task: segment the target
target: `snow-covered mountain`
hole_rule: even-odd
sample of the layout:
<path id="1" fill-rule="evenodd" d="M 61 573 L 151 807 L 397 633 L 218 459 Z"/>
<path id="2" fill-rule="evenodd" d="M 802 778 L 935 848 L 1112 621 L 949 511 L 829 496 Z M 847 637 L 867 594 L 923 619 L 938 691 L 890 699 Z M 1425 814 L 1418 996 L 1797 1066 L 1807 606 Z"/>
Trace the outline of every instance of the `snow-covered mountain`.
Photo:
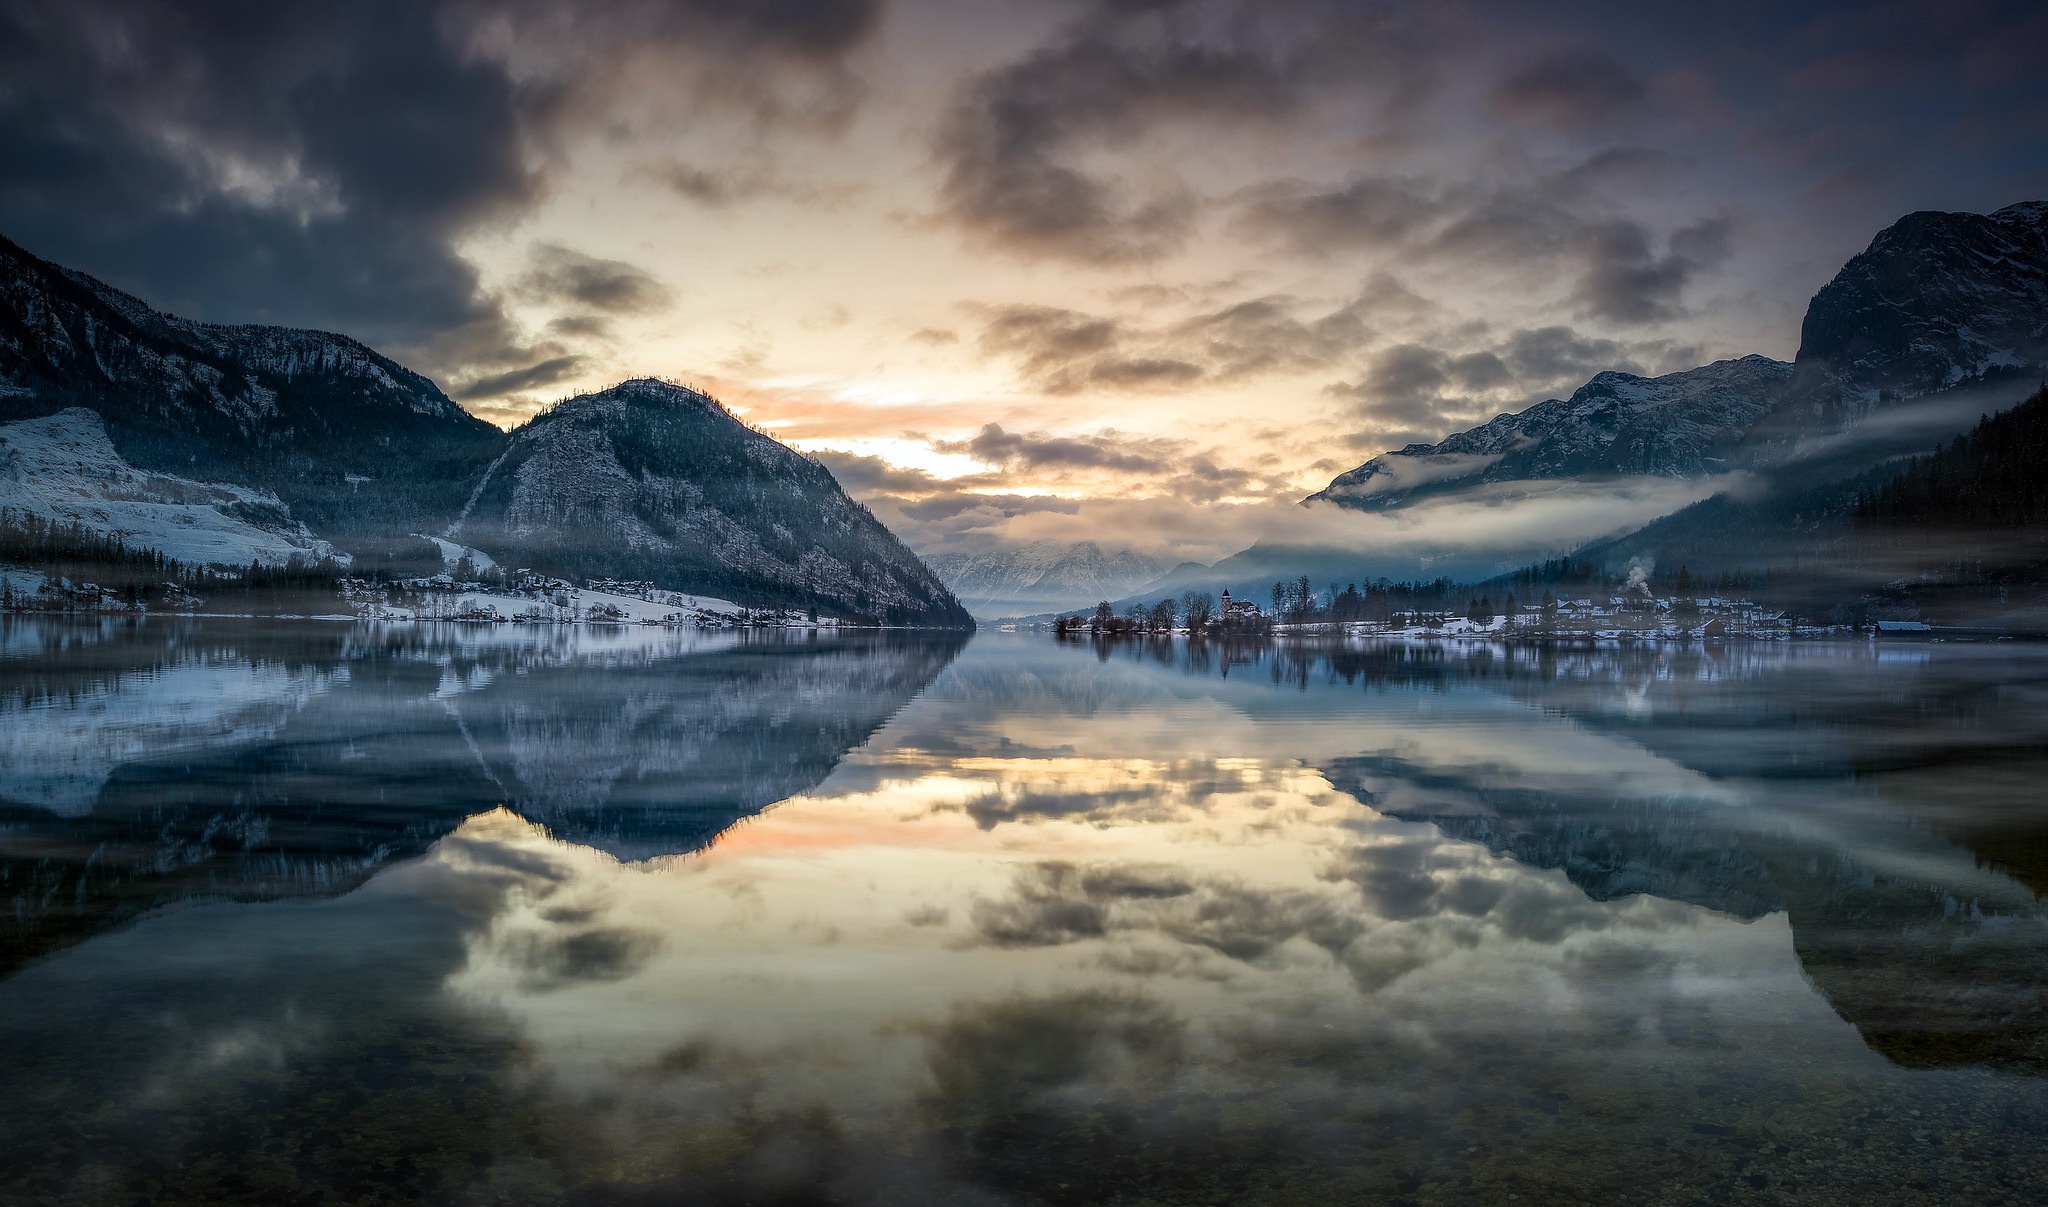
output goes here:
<path id="1" fill-rule="evenodd" d="M 662 588 L 891 623 L 966 626 L 970 618 L 938 579 L 817 463 L 742 425 L 708 397 L 657 382 L 639 381 L 565 403 L 509 435 L 463 411 L 427 379 L 343 336 L 277 327 L 201 324 L 157 312 L 136 298 L 0 240 L 0 422 L 33 421 L 37 454 L 16 457 L 11 488 L 26 499 L 63 500 L 64 514 L 184 561 L 279 562 L 289 553 L 369 552 L 419 533 L 478 547 L 501 563 L 572 576 L 648 580 Z M 53 439 L 71 450 L 52 462 Z"/>
<path id="2" fill-rule="evenodd" d="M 1398 505 L 1430 490 L 1484 482 L 1612 475 L 1703 476 L 1725 470 L 1730 450 L 1773 408 L 1792 372 L 1792 365 L 1754 355 L 1653 378 L 1613 371 L 1599 373 L 1566 399 L 1550 399 L 1517 414 L 1507 414 L 1434 444 L 1414 444 L 1381 455 L 1338 477 L 1310 499 L 1357 508 L 1383 508 Z"/>
<path id="3" fill-rule="evenodd" d="M 795 607 L 816 606 L 833 615 L 892 623 L 965 625 L 969 618 L 939 579 L 865 508 L 848 498 L 823 466 L 741 423 L 714 400 L 693 390 L 643 378 L 564 402 L 513 432 L 507 446 L 477 477 L 467 504 L 442 536 L 481 548 L 503 564 L 528 567 L 574 578 L 633 577 L 744 601 Z"/>
<path id="4" fill-rule="evenodd" d="M 84 408 L 71 408 L 50 416 L 0 424 L 0 517 L 33 516 L 45 521 L 68 522 L 116 536 L 132 548 L 152 550 L 192 566 L 283 565 L 297 556 L 312 561 L 345 556 L 306 529 L 275 494 L 254 488 L 192 479 L 140 469 L 124 459 L 113 446 L 100 415 Z"/>
<path id="5" fill-rule="evenodd" d="M 973 554 L 936 554 L 925 560 L 971 611 L 984 616 L 1015 615 L 1083 607 L 1102 600 L 1119 598 L 1158 577 L 1162 568 L 1150 558 L 1127 549 L 1107 554 L 1092 540 L 1068 544 L 1047 539 L 1012 548 Z"/>
<path id="6" fill-rule="evenodd" d="M 167 315 L 89 276 L 45 262 L 0 238 L 0 420 L 40 417 L 82 406 L 102 416 L 114 447 L 138 468 L 267 489 L 324 537 L 376 535 L 424 527 L 422 516 L 451 517 L 467 495 L 462 481 L 503 446 L 498 429 L 466 413 L 429 381 L 343 335 L 266 326 L 202 324 Z"/>

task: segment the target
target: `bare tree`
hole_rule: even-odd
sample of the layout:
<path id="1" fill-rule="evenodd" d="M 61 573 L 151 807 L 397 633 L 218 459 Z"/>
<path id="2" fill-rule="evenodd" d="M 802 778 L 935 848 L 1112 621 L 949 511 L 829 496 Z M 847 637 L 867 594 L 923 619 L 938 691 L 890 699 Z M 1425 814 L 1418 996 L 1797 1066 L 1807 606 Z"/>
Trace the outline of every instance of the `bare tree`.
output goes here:
<path id="1" fill-rule="evenodd" d="M 1183 593 L 1180 600 L 1180 609 L 1190 632 L 1198 632 L 1208 624 L 1214 612 L 1216 602 L 1213 596 L 1206 592 L 1192 589 Z"/>

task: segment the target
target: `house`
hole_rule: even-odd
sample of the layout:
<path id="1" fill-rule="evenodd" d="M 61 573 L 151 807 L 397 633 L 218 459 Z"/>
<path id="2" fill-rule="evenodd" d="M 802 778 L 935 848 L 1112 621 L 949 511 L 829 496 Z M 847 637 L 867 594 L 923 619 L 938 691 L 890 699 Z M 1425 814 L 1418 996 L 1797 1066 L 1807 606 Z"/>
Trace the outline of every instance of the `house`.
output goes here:
<path id="1" fill-rule="evenodd" d="M 1221 591 L 1219 618 L 1225 623 L 1240 622 L 1256 622 L 1263 619 L 1263 612 L 1256 603 L 1248 600 L 1234 600 L 1227 587 Z"/>
<path id="2" fill-rule="evenodd" d="M 1725 638 L 1728 632 L 1726 622 L 1716 617 L 1706 622 L 1701 631 L 1703 638 Z"/>

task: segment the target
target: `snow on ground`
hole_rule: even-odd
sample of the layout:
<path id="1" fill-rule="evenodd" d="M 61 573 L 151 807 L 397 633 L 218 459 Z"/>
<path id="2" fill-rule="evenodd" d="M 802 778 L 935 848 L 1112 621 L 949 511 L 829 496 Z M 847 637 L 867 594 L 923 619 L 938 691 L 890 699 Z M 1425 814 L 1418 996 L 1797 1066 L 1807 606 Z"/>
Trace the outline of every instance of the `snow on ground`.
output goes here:
<path id="1" fill-rule="evenodd" d="M 644 625 L 652 624 L 726 626 L 752 619 L 757 623 L 765 614 L 721 598 L 683 593 L 651 592 L 652 598 L 590 588 L 559 587 L 526 594 L 448 583 L 444 587 L 413 595 L 407 604 L 396 606 L 374 599 L 358 604 L 358 611 L 369 618 L 387 620 L 525 620 L 533 622 Z M 795 613 L 784 613 L 770 619 L 789 624 L 810 624 Z"/>
<path id="2" fill-rule="evenodd" d="M 115 534 L 133 547 L 156 550 L 178 561 L 196 565 L 246 566 L 252 561 L 279 566 L 294 557 L 348 559 L 291 519 L 287 507 L 272 493 L 228 484 L 201 482 L 140 469 L 125 460 L 112 445 L 100 416 L 88 409 L 72 408 L 51 416 L 0 424 L 0 505 L 56 521 L 75 521 L 97 531 Z"/>
<path id="3" fill-rule="evenodd" d="M 33 597 L 39 595 L 47 584 L 47 577 L 43 572 L 0 564 L 0 594 L 10 593 L 18 597 Z"/>
<path id="4" fill-rule="evenodd" d="M 498 569 L 499 563 L 479 549 L 461 544 L 442 538 L 424 534 L 414 534 L 435 544 L 439 550 L 445 568 L 454 569 L 465 556 L 469 558 L 476 571 L 486 573 Z"/>

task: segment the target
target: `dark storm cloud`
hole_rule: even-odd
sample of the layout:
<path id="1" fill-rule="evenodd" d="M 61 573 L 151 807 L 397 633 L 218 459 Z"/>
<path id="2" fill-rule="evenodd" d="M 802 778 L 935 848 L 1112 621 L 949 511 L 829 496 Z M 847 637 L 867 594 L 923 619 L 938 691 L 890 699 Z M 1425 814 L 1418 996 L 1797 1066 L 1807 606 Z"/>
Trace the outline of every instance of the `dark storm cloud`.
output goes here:
<path id="1" fill-rule="evenodd" d="M 160 305 L 219 320 L 253 319 L 338 327 L 379 340 L 410 339 L 488 318 L 473 271 L 449 249 L 457 233 L 530 202 L 538 185 L 519 154 L 514 88 L 501 72 L 469 60 L 442 37 L 430 6 L 407 3 L 296 7 L 226 2 L 169 5 L 87 0 L 67 5 L 16 3 L 0 9 L 0 162 L 0 226 L 44 254 L 109 276 Z"/>
<path id="2" fill-rule="evenodd" d="M 1641 368 L 1619 341 L 1583 335 L 1567 326 L 1555 325 L 1515 332 L 1503 344 L 1500 354 L 1523 379 L 1552 383 L 1585 378 L 1605 369 L 1639 372 Z"/>
<path id="3" fill-rule="evenodd" d="M 594 258 L 559 245 L 542 243 L 534 247 L 529 270 L 519 278 L 516 288 L 526 298 L 542 301 L 566 301 L 614 313 L 633 313 L 659 309 L 670 301 L 670 291 L 644 269 L 622 261 Z"/>
<path id="4" fill-rule="evenodd" d="M 1589 226 L 1583 237 L 1587 267 L 1574 286 L 1572 297 L 1589 315 L 1630 326 L 1682 317 L 1681 296 L 1686 284 L 1727 257 L 1730 226 L 1725 219 L 1710 219 L 1679 229 L 1670 237 L 1665 255 L 1654 254 L 1648 233 L 1637 223 L 1617 220 Z"/>
<path id="5" fill-rule="evenodd" d="M 1527 64 L 1500 81 L 1487 95 L 1488 112 L 1502 120 L 1574 131 L 1613 121 L 1640 107 L 1648 92 L 1642 80 L 1608 56 L 1595 50 L 1578 49 L 1554 52 Z"/>
<path id="6" fill-rule="evenodd" d="M 0 1 L 0 230 L 42 254 L 108 278 L 164 308 L 215 321 L 257 320 L 339 329 L 389 347 L 434 348 L 431 358 L 459 374 L 504 371 L 536 357 L 454 247 L 467 233 L 530 207 L 546 187 L 528 144 L 603 81 L 603 72 L 582 73 L 576 53 L 672 54 L 680 66 L 740 47 L 782 62 L 824 63 L 858 43 L 876 24 L 879 0 L 805 0 L 483 5 L 380 0 L 344 5 L 277 5 L 244 0 L 200 0 L 172 5 L 136 0 Z M 512 69 L 492 55 L 494 40 L 517 42 L 539 24 L 574 29 Z M 617 301 L 624 296 L 586 279 L 575 291 Z"/>
<path id="7" fill-rule="evenodd" d="M 1478 349 L 1460 352 L 1413 342 L 1382 347 L 1366 362 L 1357 378 L 1327 386 L 1326 393 L 1353 403 L 1355 415 L 1392 428 L 1387 439 L 1435 440 L 1457 427 L 1488 418 L 1502 409 L 1517 412 L 1547 397 L 1564 396 L 1601 371 L 1612 370 L 1641 374 L 1693 366 L 1701 357 L 1700 349 L 1663 340 L 1626 342 L 1586 335 L 1564 325 L 1519 330 Z M 1519 397 L 1501 399 L 1502 390 L 1514 390 Z M 1483 395 L 1496 401 L 1493 406 L 1476 398 Z"/>
<path id="8" fill-rule="evenodd" d="M 1332 393 L 1358 401 L 1362 413 L 1382 422 L 1396 423 L 1411 429 L 1422 429 L 1440 415 L 1452 394 L 1461 396 L 1496 388 L 1513 376 L 1497 354 L 1490 352 L 1457 354 L 1413 343 L 1390 346 L 1374 354 L 1360 380 L 1331 387 Z"/>
<path id="9" fill-rule="evenodd" d="M 501 373 L 488 375 L 466 382 L 453 395 L 465 401 L 495 398 L 560 382 L 572 377 L 584 367 L 587 358 L 575 355 L 565 355 L 550 358 L 535 364 Z"/>
<path id="10" fill-rule="evenodd" d="M 1155 176 L 1142 181 L 1083 165 L 1087 152 L 1126 149 L 1151 133 L 1176 126 L 1217 130 L 1285 119 L 1323 91 L 1348 88 L 1376 94 L 1382 108 L 1398 110 L 1426 90 L 1435 21 L 1430 13 L 1393 5 L 1292 3 L 1202 5 L 1181 0 L 1096 3 L 1052 42 L 968 82 L 941 124 L 934 147 L 943 173 L 941 196 L 944 216 L 981 239 L 1015 253 L 1100 264 L 1145 261 L 1175 249 L 1188 236 L 1203 203 L 1199 191 L 1185 181 Z"/>
<path id="11" fill-rule="evenodd" d="M 1053 436 L 1043 432 L 1011 433 L 997 424 L 986 424 L 975 436 L 963 441 L 936 441 L 932 446 L 943 453 L 963 453 L 994 466 L 1016 465 L 1023 468 L 1098 469 L 1146 473 L 1163 472 L 1171 466 L 1181 449 L 1179 442 L 1156 438 L 1131 438 L 1109 431 L 1089 436 Z"/>
<path id="12" fill-rule="evenodd" d="M 1204 383 L 1325 367 L 1349 356 L 1364 344 L 1370 334 L 1361 316 L 1368 304 L 1356 301 L 1325 314 L 1304 318 L 1299 302 L 1279 295 L 1249 299 L 1163 326 L 1147 327 L 1122 318 L 1105 317 L 1063 308 L 1017 305 L 987 310 L 978 348 L 986 355 L 1013 359 L 1031 385 L 1050 394 L 1067 394 L 1091 391 L 1169 390 Z"/>
<path id="13" fill-rule="evenodd" d="M 1152 122 L 1178 118 L 1228 119 L 1285 111 L 1294 95 L 1269 61 L 1231 47 L 1124 44 L 1114 37 L 1121 20 L 1109 19 L 1063 46 L 1048 48 L 977 79 L 941 127 L 937 148 L 945 173 L 942 195 L 951 218 L 1006 249 L 1032 254 L 1115 262 L 1148 259 L 1173 248 L 1187 233 L 1195 212 L 1194 194 L 1182 187 L 1168 186 L 1133 192 L 1075 166 L 1068 157 L 1087 144 L 1124 145 Z"/>

